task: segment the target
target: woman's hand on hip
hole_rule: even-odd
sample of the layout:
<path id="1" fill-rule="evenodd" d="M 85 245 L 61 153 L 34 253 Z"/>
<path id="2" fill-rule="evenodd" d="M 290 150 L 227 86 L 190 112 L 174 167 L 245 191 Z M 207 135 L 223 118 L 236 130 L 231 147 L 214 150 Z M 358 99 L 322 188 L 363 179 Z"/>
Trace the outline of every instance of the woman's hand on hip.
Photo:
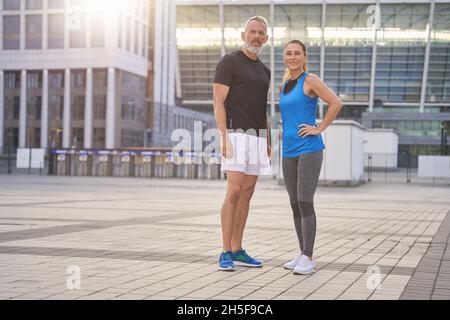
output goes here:
<path id="1" fill-rule="evenodd" d="M 322 132 L 317 127 L 308 125 L 306 124 L 302 124 L 298 126 L 298 127 L 302 128 L 296 133 L 303 138 L 310 136 L 313 136 L 318 135 Z"/>

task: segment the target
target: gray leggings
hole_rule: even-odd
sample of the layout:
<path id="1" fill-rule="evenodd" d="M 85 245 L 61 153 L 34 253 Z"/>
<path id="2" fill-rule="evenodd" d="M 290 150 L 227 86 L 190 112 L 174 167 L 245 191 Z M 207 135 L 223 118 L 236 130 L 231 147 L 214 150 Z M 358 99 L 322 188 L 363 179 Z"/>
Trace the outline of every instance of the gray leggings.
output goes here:
<path id="1" fill-rule="evenodd" d="M 283 158 L 282 162 L 283 168 L 283 174 L 286 187 L 290 200 L 290 204 L 293 211 L 294 222 L 299 243 L 300 249 L 304 255 L 312 257 L 316 233 L 316 217 L 313 202 L 314 196 L 318 183 L 323 157 L 323 150 L 316 152 L 303 154 L 295 158 Z"/>

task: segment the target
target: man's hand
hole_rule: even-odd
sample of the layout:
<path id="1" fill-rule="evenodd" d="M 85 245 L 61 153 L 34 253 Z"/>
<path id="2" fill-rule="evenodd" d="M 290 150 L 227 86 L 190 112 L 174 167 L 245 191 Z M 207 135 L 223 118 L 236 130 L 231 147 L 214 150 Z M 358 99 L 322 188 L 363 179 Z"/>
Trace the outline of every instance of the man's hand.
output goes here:
<path id="1" fill-rule="evenodd" d="M 220 139 L 220 149 L 223 157 L 224 155 L 225 157 L 225 158 L 229 159 L 233 157 L 233 146 L 227 134 L 226 137 Z"/>

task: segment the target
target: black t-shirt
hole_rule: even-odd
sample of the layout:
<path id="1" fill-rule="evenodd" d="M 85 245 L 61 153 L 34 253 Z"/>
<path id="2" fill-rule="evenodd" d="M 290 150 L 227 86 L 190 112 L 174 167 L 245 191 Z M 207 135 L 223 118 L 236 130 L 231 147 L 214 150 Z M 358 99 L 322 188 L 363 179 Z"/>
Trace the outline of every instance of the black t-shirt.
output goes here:
<path id="1" fill-rule="evenodd" d="M 266 118 L 267 100 L 270 81 L 270 69 L 262 63 L 259 58 L 256 60 L 252 60 L 239 50 L 223 57 L 216 68 L 214 83 L 222 84 L 231 88 L 225 101 L 225 105 L 227 117 L 227 129 L 241 129 L 245 131 L 249 129 L 253 129 L 257 131 L 261 129 L 267 129 Z"/>

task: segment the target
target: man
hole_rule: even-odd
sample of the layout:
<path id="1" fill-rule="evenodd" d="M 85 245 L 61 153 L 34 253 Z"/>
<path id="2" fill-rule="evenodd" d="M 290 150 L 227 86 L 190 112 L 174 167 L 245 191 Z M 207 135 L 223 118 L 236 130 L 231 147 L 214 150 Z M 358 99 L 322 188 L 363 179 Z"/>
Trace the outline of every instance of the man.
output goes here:
<path id="1" fill-rule="evenodd" d="M 259 175 L 271 174 L 269 158 L 271 154 L 268 126 L 267 107 L 267 97 L 270 80 L 270 70 L 257 58 L 268 39 L 267 33 L 268 25 L 266 19 L 259 16 L 250 18 L 245 24 L 241 37 L 244 42 L 244 47 L 240 50 L 224 56 L 217 67 L 213 85 L 214 97 L 214 109 L 216 121 L 221 136 L 220 145 L 222 156 L 222 165 L 221 170 L 226 172 L 227 180 L 227 191 L 221 212 L 221 219 L 223 243 L 223 251 L 220 256 L 219 263 L 219 270 L 228 271 L 234 271 L 235 265 L 241 265 L 251 267 L 262 267 L 262 262 L 253 258 L 246 253 L 242 246 L 243 235 L 249 211 L 249 205 Z"/>

